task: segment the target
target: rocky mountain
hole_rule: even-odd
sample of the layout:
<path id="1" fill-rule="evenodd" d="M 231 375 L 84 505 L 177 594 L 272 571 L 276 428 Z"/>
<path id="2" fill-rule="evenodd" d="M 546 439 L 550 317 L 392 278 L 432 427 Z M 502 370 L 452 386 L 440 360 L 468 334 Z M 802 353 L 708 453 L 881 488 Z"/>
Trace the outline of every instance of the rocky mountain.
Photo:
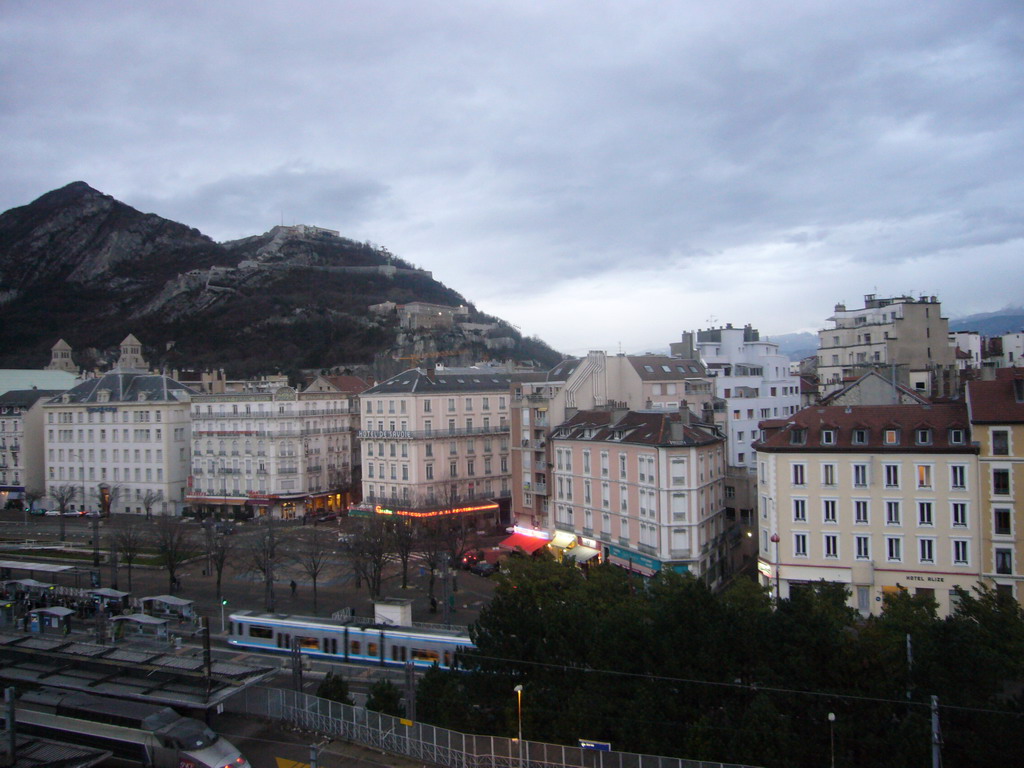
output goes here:
<path id="1" fill-rule="evenodd" d="M 276 227 L 264 234 L 219 244 L 191 227 L 138 211 L 77 181 L 0 215 L 0 367 L 42 367 L 50 360 L 50 347 L 62 337 L 75 349 L 75 362 L 88 369 L 113 360 L 119 342 L 130 332 L 143 342 L 149 364 L 177 368 L 225 368 L 230 376 L 372 363 L 385 375 L 421 360 L 439 359 L 449 365 L 472 363 L 482 359 L 534 361 L 541 366 L 553 366 L 561 356 L 541 341 L 524 337 L 508 323 L 479 313 L 464 297 L 383 249 L 346 239 L 333 232 L 313 227 Z M 419 301 L 467 309 L 449 328 L 403 329 L 388 302 L 399 305 Z"/>

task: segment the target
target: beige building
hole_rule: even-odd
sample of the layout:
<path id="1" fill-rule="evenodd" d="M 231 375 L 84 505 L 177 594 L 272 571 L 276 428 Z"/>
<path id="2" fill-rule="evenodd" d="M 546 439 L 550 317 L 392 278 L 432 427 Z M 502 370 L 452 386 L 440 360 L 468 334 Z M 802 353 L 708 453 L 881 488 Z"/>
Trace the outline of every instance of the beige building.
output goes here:
<path id="1" fill-rule="evenodd" d="M 546 373 L 515 383 L 513 390 L 510 415 L 512 439 L 513 513 L 519 526 L 550 531 L 553 527 L 549 472 L 554 458 L 547 440 L 551 429 L 561 424 L 575 411 L 606 407 L 676 411 L 685 406 L 698 413 L 706 414 L 714 398 L 714 385 L 699 359 L 654 355 L 609 355 L 600 351 L 592 351 L 584 358 L 569 358 Z"/>
<path id="2" fill-rule="evenodd" d="M 410 369 L 372 387 L 361 395 L 362 426 L 359 435 L 361 449 L 363 512 L 398 513 L 412 517 L 465 514 L 483 525 L 497 525 L 502 501 L 510 496 L 509 437 L 509 404 L 511 383 L 516 376 L 501 368 L 480 367 Z"/>
<path id="3" fill-rule="evenodd" d="M 48 497 L 43 503 L 52 508 L 56 506 L 52 494 L 60 488 L 75 488 L 75 495 L 70 508 L 98 508 L 100 483 L 110 486 L 113 497 L 111 512 L 135 513 L 181 514 L 188 475 L 190 444 L 189 389 L 173 379 L 132 370 L 115 369 L 110 372 L 85 381 L 43 405 L 45 416 L 46 490 Z"/>
<path id="4" fill-rule="evenodd" d="M 552 491 L 554 514 L 553 547 L 563 556 L 582 562 L 599 559 L 650 577 L 663 569 L 695 575 L 715 588 L 725 575 L 723 565 L 727 551 L 724 494 L 726 455 L 724 434 L 714 425 L 698 423 L 689 411 L 636 411 L 601 409 L 578 412 L 555 430 L 550 438 L 553 450 Z"/>
<path id="5" fill-rule="evenodd" d="M 343 389 L 323 376 L 318 378 L 302 393 L 290 387 L 271 387 L 268 391 L 193 395 L 191 409 L 193 444 L 188 502 L 199 515 L 225 518 L 270 517 L 287 520 L 309 514 L 339 511 L 351 505 L 354 478 L 355 438 L 359 424 L 358 392 Z"/>
<path id="6" fill-rule="evenodd" d="M 822 579 L 848 585 L 851 605 L 865 615 L 880 612 L 884 594 L 902 589 L 935 597 L 941 614 L 949 613 L 955 601 L 954 588 L 969 589 L 977 583 L 985 556 L 982 547 L 977 472 L 978 450 L 971 442 L 967 410 L 963 404 L 917 404 L 874 406 L 827 406 L 806 408 L 786 420 L 762 422 L 763 440 L 758 444 L 759 536 L 758 568 L 762 583 L 784 600 L 796 589 Z"/>
<path id="7" fill-rule="evenodd" d="M 992 380 L 972 381 L 967 386 L 967 399 L 974 440 L 979 447 L 979 511 L 981 534 L 980 548 L 981 568 L 985 581 L 1001 592 L 1013 596 L 1020 602 L 1024 601 L 1024 565 L 1020 562 L 1024 553 L 1024 515 L 1016 504 L 1019 497 L 1024 503 L 1024 368 L 1007 368 L 986 372 L 994 376 Z"/>
<path id="8" fill-rule="evenodd" d="M 830 320 L 834 326 L 819 331 L 818 372 L 822 395 L 840 388 L 846 383 L 873 368 L 895 369 L 897 380 L 928 396 L 951 395 L 957 392 L 957 362 L 953 345 L 949 341 L 948 320 L 941 315 L 941 304 L 934 296 L 915 299 L 910 297 L 878 298 L 872 294 L 865 296 L 864 308 L 849 309 L 843 304 L 837 304 Z"/>

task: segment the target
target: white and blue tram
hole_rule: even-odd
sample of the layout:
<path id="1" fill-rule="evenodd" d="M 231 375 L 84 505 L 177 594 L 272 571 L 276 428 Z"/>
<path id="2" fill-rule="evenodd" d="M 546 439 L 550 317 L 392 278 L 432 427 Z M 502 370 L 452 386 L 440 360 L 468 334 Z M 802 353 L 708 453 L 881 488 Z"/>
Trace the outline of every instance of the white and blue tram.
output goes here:
<path id="1" fill-rule="evenodd" d="M 326 619 L 244 611 L 231 614 L 227 642 L 232 645 L 268 651 L 290 652 L 296 640 L 301 653 L 321 658 L 354 663 L 368 663 L 383 666 L 404 666 L 408 661 L 419 667 L 429 667 L 435 664 L 442 668 L 451 669 L 457 666 L 457 651 L 473 648 L 472 640 L 463 632 L 438 628 L 407 627 L 382 624 L 364 624 Z"/>
<path id="2" fill-rule="evenodd" d="M 169 707 L 53 689 L 24 692 L 17 701 L 15 717 L 18 731 L 66 742 L 108 750 L 116 757 L 156 768 L 250 768 L 250 764 L 232 743 L 221 737 L 200 721 L 180 715 Z"/>

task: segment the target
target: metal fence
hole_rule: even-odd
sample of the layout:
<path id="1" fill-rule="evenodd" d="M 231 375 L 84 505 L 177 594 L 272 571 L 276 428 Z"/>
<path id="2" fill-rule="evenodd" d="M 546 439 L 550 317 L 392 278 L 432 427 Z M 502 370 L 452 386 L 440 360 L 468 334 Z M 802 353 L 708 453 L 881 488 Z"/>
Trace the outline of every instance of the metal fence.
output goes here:
<path id="1" fill-rule="evenodd" d="M 432 765 L 448 768 L 753 768 L 746 766 L 558 745 L 494 736 L 470 735 L 407 720 L 285 689 L 249 687 L 225 703 L 226 710 L 284 721 L 297 727 L 337 739 L 346 740 Z"/>

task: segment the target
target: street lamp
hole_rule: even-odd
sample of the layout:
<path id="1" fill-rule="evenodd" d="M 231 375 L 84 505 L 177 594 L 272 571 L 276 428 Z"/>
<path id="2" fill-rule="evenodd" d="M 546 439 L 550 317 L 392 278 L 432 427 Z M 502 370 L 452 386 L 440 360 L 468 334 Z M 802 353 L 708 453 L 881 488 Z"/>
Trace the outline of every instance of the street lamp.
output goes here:
<path id="1" fill-rule="evenodd" d="M 518 730 L 518 740 L 519 758 L 520 766 L 522 766 L 523 760 L 522 726 L 522 700 L 523 686 L 520 683 L 513 688 L 517 695 L 517 708 Z"/>
<path id="2" fill-rule="evenodd" d="M 836 717 L 833 712 L 828 712 L 828 718 L 830 729 L 830 762 L 831 768 L 835 768 L 834 739 L 834 724 Z"/>
<path id="3" fill-rule="evenodd" d="M 777 533 L 773 533 L 770 539 L 771 542 L 775 544 L 775 566 L 776 596 L 776 603 L 780 602 L 781 597 L 780 586 L 780 571 L 779 546 L 780 538 Z"/>

